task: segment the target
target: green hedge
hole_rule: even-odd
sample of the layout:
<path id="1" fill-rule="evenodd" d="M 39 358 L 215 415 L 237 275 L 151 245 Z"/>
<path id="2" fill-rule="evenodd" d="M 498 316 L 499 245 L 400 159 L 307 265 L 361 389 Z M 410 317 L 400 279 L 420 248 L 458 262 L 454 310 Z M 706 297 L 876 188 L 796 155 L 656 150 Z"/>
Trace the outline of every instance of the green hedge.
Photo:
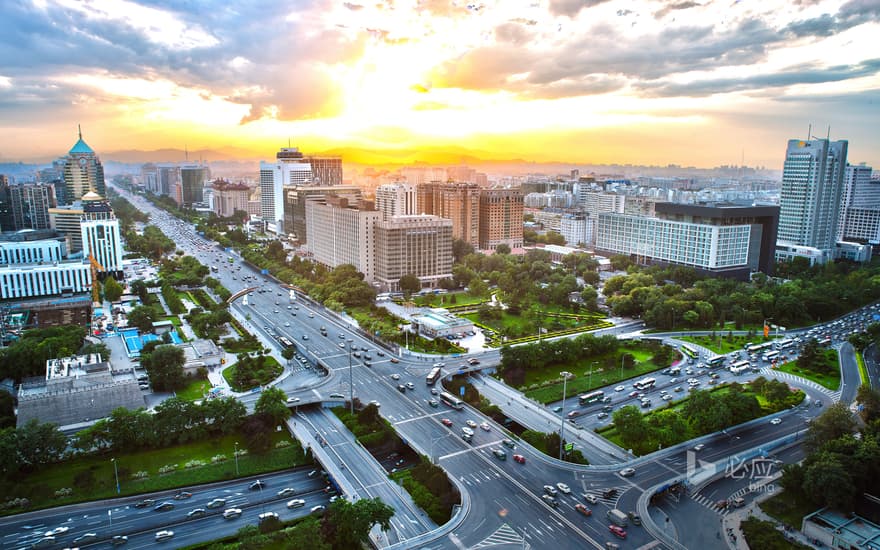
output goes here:
<path id="1" fill-rule="evenodd" d="M 170 285 L 164 283 L 161 287 L 161 292 L 165 302 L 172 314 L 178 315 L 186 313 L 187 311 L 176 290 Z"/>

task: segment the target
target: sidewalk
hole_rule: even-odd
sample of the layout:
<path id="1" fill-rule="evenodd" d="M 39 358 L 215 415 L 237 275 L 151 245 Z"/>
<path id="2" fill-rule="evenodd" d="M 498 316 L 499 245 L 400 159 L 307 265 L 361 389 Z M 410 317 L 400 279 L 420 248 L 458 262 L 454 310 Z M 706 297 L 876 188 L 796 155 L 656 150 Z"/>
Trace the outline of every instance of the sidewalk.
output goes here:
<path id="1" fill-rule="evenodd" d="M 797 530 L 800 526 L 795 527 L 787 532 L 776 519 L 769 516 L 760 509 L 760 503 L 778 494 L 774 492 L 762 492 L 757 496 L 745 507 L 731 511 L 722 518 L 722 529 L 725 534 L 728 548 L 732 550 L 750 550 L 741 529 L 741 523 L 751 517 L 770 522 L 774 524 L 777 530 L 783 532 L 787 539 L 795 541 L 808 547 L 814 547 L 803 533 Z M 772 478 L 767 480 L 768 483 L 775 483 L 782 475 L 778 474 Z"/>

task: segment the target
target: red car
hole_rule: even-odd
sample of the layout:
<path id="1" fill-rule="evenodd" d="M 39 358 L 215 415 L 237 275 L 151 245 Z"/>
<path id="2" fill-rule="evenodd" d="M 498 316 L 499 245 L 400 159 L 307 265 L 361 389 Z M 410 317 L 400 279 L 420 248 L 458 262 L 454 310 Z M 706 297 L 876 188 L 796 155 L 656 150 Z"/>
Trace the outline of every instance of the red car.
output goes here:
<path id="1" fill-rule="evenodd" d="M 519 454 L 514 454 L 513 456 L 513 460 L 518 463 L 522 464 L 526 464 L 526 460 L 524 456 Z"/>
<path id="2" fill-rule="evenodd" d="M 609 531 L 616 536 L 621 539 L 625 539 L 627 534 L 624 529 L 616 525 L 609 525 Z"/>
<path id="3" fill-rule="evenodd" d="M 575 505 L 575 509 L 582 514 L 586 516 L 591 516 L 592 512 L 589 508 L 582 504 L 579 503 Z"/>
<path id="4" fill-rule="evenodd" d="M 454 424 L 453 423 L 450 419 L 446 418 L 441 419 L 441 421 L 442 424 L 448 427 L 450 427 Z"/>

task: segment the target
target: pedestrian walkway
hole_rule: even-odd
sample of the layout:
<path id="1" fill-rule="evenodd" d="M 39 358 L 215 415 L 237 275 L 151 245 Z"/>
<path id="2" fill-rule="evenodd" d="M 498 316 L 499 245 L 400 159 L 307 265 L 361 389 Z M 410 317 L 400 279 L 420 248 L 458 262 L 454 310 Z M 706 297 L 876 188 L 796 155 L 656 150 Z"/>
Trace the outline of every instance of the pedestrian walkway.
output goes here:
<path id="1" fill-rule="evenodd" d="M 732 550 L 750 550 L 741 529 L 741 523 L 752 517 L 775 524 L 777 530 L 783 533 L 788 540 L 797 542 L 808 547 L 814 547 L 803 533 L 788 525 L 788 529 L 774 518 L 770 517 L 760 509 L 760 503 L 775 495 L 775 492 L 763 491 L 747 505 L 742 508 L 732 510 L 725 515 L 722 521 L 722 527 L 728 547 Z M 778 475 L 766 481 L 772 482 L 780 476 Z"/>

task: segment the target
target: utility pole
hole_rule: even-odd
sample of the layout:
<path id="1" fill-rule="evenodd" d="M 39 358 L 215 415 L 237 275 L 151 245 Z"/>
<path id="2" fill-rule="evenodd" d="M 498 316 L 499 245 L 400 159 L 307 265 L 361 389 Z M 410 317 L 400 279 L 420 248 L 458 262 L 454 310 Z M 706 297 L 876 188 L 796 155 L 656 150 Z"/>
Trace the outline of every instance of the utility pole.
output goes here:
<path id="1" fill-rule="evenodd" d="M 563 394 L 561 416 L 560 443 L 559 452 L 559 456 L 561 460 L 563 456 L 564 435 L 565 417 L 565 402 L 567 385 L 567 381 L 569 377 L 574 377 L 569 371 L 564 371 L 559 374 L 563 377 Z"/>

